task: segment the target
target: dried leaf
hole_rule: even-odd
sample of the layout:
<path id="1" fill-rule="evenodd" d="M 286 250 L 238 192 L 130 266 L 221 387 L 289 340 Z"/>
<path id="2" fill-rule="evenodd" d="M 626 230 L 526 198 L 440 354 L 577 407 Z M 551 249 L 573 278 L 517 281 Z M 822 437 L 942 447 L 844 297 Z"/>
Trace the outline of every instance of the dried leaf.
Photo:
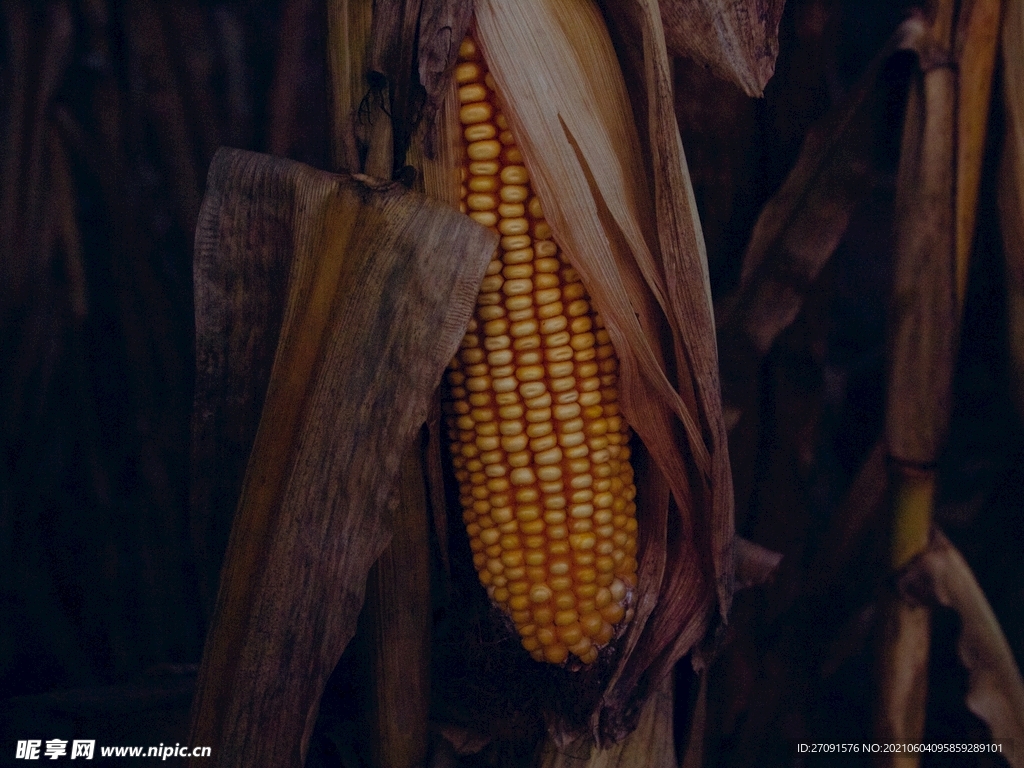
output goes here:
<path id="1" fill-rule="evenodd" d="M 928 661 L 930 638 L 930 609 L 921 605 L 912 605 L 888 595 L 882 604 L 882 617 L 879 625 L 881 650 L 877 659 L 878 688 L 873 736 L 879 743 L 920 743 L 923 737 L 927 695 Z M 906 766 L 906 757 L 894 755 L 879 755 L 876 766 Z"/>
<path id="2" fill-rule="evenodd" d="M 434 118 L 445 96 L 449 83 L 448 75 L 457 57 L 458 48 L 465 37 L 472 15 L 472 3 L 459 0 L 424 0 L 420 12 L 418 39 L 418 77 L 426 92 L 426 98 L 422 116 L 423 124 L 428 127 L 428 153 L 432 154 L 433 144 L 430 139 L 434 135 L 430 127 L 434 125 Z"/>
<path id="3" fill-rule="evenodd" d="M 252 248 L 267 261 L 291 267 L 281 331 L 260 423 L 243 485 L 222 578 L 216 614 L 204 654 L 193 711 L 193 740 L 213 746 L 220 765 L 274 765 L 302 763 L 324 684 L 356 627 L 367 571 L 387 544 L 392 526 L 392 490 L 403 454 L 427 414 L 430 398 L 462 335 L 496 238 L 474 223 L 394 185 L 373 186 L 357 178 L 334 176 L 294 163 L 234 150 L 221 150 L 214 160 L 196 242 L 196 271 L 200 281 L 214 263 L 246 261 Z M 224 294 L 231 284 L 199 282 L 197 302 L 231 318 L 232 303 L 210 297 Z"/>
<path id="4" fill-rule="evenodd" d="M 1018 747 L 1024 742 L 1024 683 L 1010 647 L 985 596 L 963 556 L 941 532 L 936 530 L 928 550 L 910 565 L 901 582 L 909 587 L 915 600 L 924 599 L 956 610 L 962 622 L 961 633 L 957 643 L 958 654 L 969 674 L 966 701 L 968 708 L 988 725 L 992 740 L 1015 746 L 1002 754 L 1013 768 L 1024 766 L 1024 755 Z"/>
<path id="5" fill-rule="evenodd" d="M 425 102 L 425 91 L 417 76 L 417 41 L 422 0 L 403 0 L 399 2 L 374 3 L 369 64 L 370 71 L 380 76 L 387 88 L 388 110 L 393 138 L 393 173 L 380 176 L 384 178 L 393 178 L 404 165 L 411 138 Z"/>
<path id="6" fill-rule="evenodd" d="M 366 598 L 360 621 L 363 650 L 367 656 L 365 690 L 369 693 L 364 715 L 372 765 L 388 768 L 414 768 L 424 765 L 427 757 L 430 668 L 431 604 L 430 543 L 427 502 L 420 442 L 415 440 L 404 457 L 396 491 L 398 497 L 391 541 L 371 570 L 367 580 Z"/>
<path id="7" fill-rule="evenodd" d="M 1001 12 L 1002 0 L 974 0 L 964 4 L 959 15 L 955 42 L 957 69 L 956 224 L 956 284 L 958 301 L 962 305 L 966 292 L 970 252 L 973 246 L 981 176 Z"/>
<path id="8" fill-rule="evenodd" d="M 366 117 L 360 115 L 369 86 L 366 77 L 366 68 L 371 30 L 372 0 L 329 0 L 327 4 L 328 46 L 328 66 L 331 84 L 332 156 L 335 170 L 358 172 L 364 169 L 363 160 L 366 151 L 365 138 L 357 128 Z"/>
<path id="9" fill-rule="evenodd" d="M 943 441 L 949 417 L 957 313 L 954 295 L 954 150 L 956 86 L 940 18 L 917 43 L 921 72 L 912 81 L 905 114 L 894 212 L 896 218 L 894 270 L 889 312 L 890 342 L 890 365 L 886 412 L 886 438 L 891 457 L 916 466 L 933 465 Z M 953 7 L 948 0 L 943 5 Z"/>
<path id="10" fill-rule="evenodd" d="M 998 202 L 1006 265 L 1007 306 L 1010 366 L 1014 400 L 1018 413 L 1024 416 L 1024 7 L 1019 3 L 1011 3 L 1006 8 L 1002 31 L 1003 92 L 1005 115 L 1005 138 L 999 178 Z"/>
<path id="11" fill-rule="evenodd" d="M 736 589 L 745 589 L 765 583 L 770 579 L 777 569 L 782 558 L 782 554 L 768 549 L 741 537 L 736 537 Z"/>
<path id="12" fill-rule="evenodd" d="M 797 317 L 809 289 L 843 237 L 853 211 L 881 176 L 874 159 L 876 127 L 883 117 L 889 88 L 900 88 L 901 76 L 883 78 L 895 53 L 910 47 L 926 31 L 921 18 L 913 17 L 900 26 L 871 64 L 845 102 L 809 131 L 796 164 L 782 186 L 762 210 L 745 253 L 739 287 L 720 313 L 719 332 L 723 354 L 723 377 L 727 395 L 730 389 L 743 390 L 742 383 L 750 380 L 751 364 L 755 368 L 779 335 Z M 746 408 L 748 396 L 735 403 Z"/>
<path id="13" fill-rule="evenodd" d="M 302 78 L 303 54 L 306 43 L 307 31 L 314 5 L 312 0 L 287 0 L 281 11 L 279 41 L 274 74 L 269 96 L 269 120 L 267 145 L 270 155 L 289 156 L 294 136 L 295 100 L 299 94 L 295 84 Z"/>
<path id="14" fill-rule="evenodd" d="M 567 745 L 562 746 L 550 741 L 543 747 L 538 768 L 676 768 L 677 764 L 675 752 L 674 735 L 673 680 L 669 674 L 647 701 L 634 731 L 619 743 L 605 748 L 597 747 L 589 737 L 583 737 Z"/>
<path id="15" fill-rule="evenodd" d="M 765 86 L 773 74 L 778 53 L 778 31 L 785 0 L 659 0 L 669 52 L 676 56 L 687 56 L 710 67 L 718 77 L 735 82 L 750 96 L 761 96 Z"/>

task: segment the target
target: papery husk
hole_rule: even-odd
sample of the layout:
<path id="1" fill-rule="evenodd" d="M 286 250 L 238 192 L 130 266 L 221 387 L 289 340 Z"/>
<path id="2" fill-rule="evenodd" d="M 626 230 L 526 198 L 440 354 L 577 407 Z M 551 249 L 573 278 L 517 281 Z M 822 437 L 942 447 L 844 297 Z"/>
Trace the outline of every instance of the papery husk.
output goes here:
<path id="1" fill-rule="evenodd" d="M 657 6 L 647 2 L 631 5 L 626 23 L 641 44 L 638 73 L 645 79 L 640 97 L 647 122 L 639 132 L 615 52 L 597 7 L 583 1 L 495 2 L 484 0 L 475 4 L 475 33 L 556 240 L 578 272 L 607 326 L 620 361 L 620 400 L 626 419 L 644 445 L 634 455 L 639 487 L 640 563 L 636 613 L 608 660 L 565 680 L 578 690 L 561 695 L 573 710 L 551 717 L 557 743 L 568 743 L 587 730 L 602 745 L 621 739 L 636 724 L 644 698 L 707 632 L 716 603 L 724 615 L 732 594 L 733 538 L 730 475 L 719 398 L 710 291 L 705 254 L 674 115 L 669 64 Z M 424 166 L 427 193 L 455 202 L 461 149 L 449 143 L 460 134 L 452 95 L 439 114 L 437 155 Z"/>
<path id="2" fill-rule="evenodd" d="M 429 510 L 420 440 L 415 440 L 404 456 L 396 487 L 397 501 L 392 526 L 391 540 L 369 572 L 357 639 L 362 638 L 360 648 L 365 664 L 363 723 L 370 763 L 374 768 L 417 768 L 425 763 L 429 747 L 428 720 L 430 696 L 431 574 L 430 559 Z"/>
<path id="3" fill-rule="evenodd" d="M 957 65 L 956 188 L 955 236 L 956 240 L 956 296 L 962 310 L 967 284 L 971 251 L 974 243 L 983 158 L 985 149 L 996 55 L 999 37 L 1002 6 L 1001 0 L 972 0 L 961 8 L 954 40 L 954 48 Z"/>
<path id="4" fill-rule="evenodd" d="M 951 50 L 955 13 L 953 0 L 940 0 L 918 45 L 920 73 L 912 79 L 904 118 L 895 204 L 896 223 L 893 282 L 889 313 L 889 368 L 884 436 L 891 463 L 892 522 L 889 561 L 894 571 L 902 567 L 927 547 L 936 492 L 935 465 L 948 428 L 958 321 L 956 294 L 956 240 L 955 231 L 957 84 Z M 924 606 L 910 604 L 888 593 L 881 597 L 880 634 L 876 660 L 878 690 L 874 720 L 874 737 L 881 742 L 919 743 L 924 735 L 930 636 L 930 611 Z M 920 756 L 884 755 L 876 757 L 876 765 L 918 765 Z"/>
<path id="5" fill-rule="evenodd" d="M 366 63 L 369 53 L 373 0 L 327 0 L 326 7 L 328 37 L 327 62 L 331 85 L 331 139 L 332 161 L 334 169 L 350 172 L 365 172 L 364 162 L 369 144 L 365 127 L 378 122 L 388 124 L 388 143 L 390 146 L 390 126 L 388 120 L 374 120 L 378 115 L 372 113 L 377 105 L 369 96 L 369 86 L 366 76 Z M 387 165 L 390 170 L 390 150 Z"/>
<path id="6" fill-rule="evenodd" d="M 399 186 L 318 171 L 300 164 L 236 150 L 220 150 L 214 159 L 196 238 L 197 378 L 194 475 L 202 478 L 234 467 L 229 427 L 241 421 L 239 411 L 263 400 L 263 413 L 254 436 L 223 570 L 214 621 L 205 647 L 193 710 L 192 741 L 211 746 L 218 766 L 302 765 L 323 687 L 357 625 L 368 570 L 389 542 L 399 499 L 393 492 L 402 460 L 427 415 L 446 363 L 458 347 L 496 237 L 472 221 Z M 253 373 L 252 348 L 266 350 L 276 337 L 276 351 L 267 381 L 243 385 L 239 402 L 239 381 Z"/>
<path id="7" fill-rule="evenodd" d="M 739 286 L 718 305 L 718 329 L 723 395 L 729 428 L 733 438 L 732 460 L 737 510 L 745 510 L 759 468 L 758 405 L 762 363 L 782 333 L 794 322 L 817 285 L 819 276 L 842 242 L 852 217 L 888 172 L 878 150 L 880 132 L 888 129 L 885 124 L 893 97 L 903 99 L 913 60 L 905 54 L 926 31 L 925 21 L 915 15 L 901 24 L 874 58 L 847 97 L 807 132 L 798 159 L 784 182 L 761 210 L 744 253 Z"/>
<path id="8" fill-rule="evenodd" d="M 762 97 L 764 88 L 774 72 L 778 49 L 778 29 L 786 0 L 660 0 L 660 6 L 668 49 L 672 55 L 689 57 L 708 66 L 720 78 L 734 82 L 742 88 L 748 96 Z"/>
<path id="9" fill-rule="evenodd" d="M 1019 417 L 1024 418 L 1024 4 L 1012 3 L 1006 7 L 1002 30 L 1002 75 L 1005 122 L 1005 137 L 999 177 L 998 202 L 1006 269 L 1006 303 L 1010 374 L 1013 400 Z"/>
<path id="10" fill-rule="evenodd" d="M 1024 741 L 1024 681 L 1011 649 L 992 609 L 964 557 L 940 530 L 933 530 L 929 547 L 904 570 L 899 581 L 904 600 L 923 611 L 925 605 L 937 604 L 953 609 L 959 614 L 962 625 L 957 644 L 958 655 L 969 674 L 965 700 L 968 709 L 988 725 L 993 742 L 1004 744 L 1003 756 L 1013 768 L 1024 766 L 1024 752 L 1019 748 Z"/>
<path id="11" fill-rule="evenodd" d="M 583 737 L 567 745 L 561 745 L 549 740 L 542 748 L 537 768 L 677 768 L 674 734 L 674 699 L 673 680 L 671 675 L 666 677 L 647 700 L 635 729 L 619 743 L 605 747 L 598 746 L 588 737 Z"/>
<path id="12" fill-rule="evenodd" d="M 398 171 L 404 164 L 414 131 L 421 119 L 430 125 L 445 93 L 449 75 L 472 14 L 472 3 L 467 0 L 403 0 L 403 2 L 375 3 L 368 67 L 386 87 L 393 135 L 394 171 Z M 433 137 L 428 136 L 428 151 L 433 154 L 429 143 Z"/>

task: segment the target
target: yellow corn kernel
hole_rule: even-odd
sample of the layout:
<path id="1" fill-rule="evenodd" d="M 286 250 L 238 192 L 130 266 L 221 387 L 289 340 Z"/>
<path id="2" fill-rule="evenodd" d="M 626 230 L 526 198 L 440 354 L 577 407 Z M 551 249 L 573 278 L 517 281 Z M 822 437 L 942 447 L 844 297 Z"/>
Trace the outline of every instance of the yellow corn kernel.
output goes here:
<path id="1" fill-rule="evenodd" d="M 629 429 L 618 412 L 618 364 L 607 332 L 576 272 L 559 251 L 507 120 L 502 113 L 481 51 L 468 37 L 461 46 L 455 75 L 459 88 L 463 162 L 462 211 L 502 235 L 501 246 L 488 268 L 470 328 L 447 373 L 448 390 L 445 408 L 452 437 L 451 447 L 474 563 L 491 596 L 515 621 L 525 650 L 536 660 L 562 665 L 573 655 L 584 664 L 592 663 L 615 634 L 615 625 L 631 617 L 631 591 L 636 586 L 637 548 L 633 474 L 628 462 Z"/>

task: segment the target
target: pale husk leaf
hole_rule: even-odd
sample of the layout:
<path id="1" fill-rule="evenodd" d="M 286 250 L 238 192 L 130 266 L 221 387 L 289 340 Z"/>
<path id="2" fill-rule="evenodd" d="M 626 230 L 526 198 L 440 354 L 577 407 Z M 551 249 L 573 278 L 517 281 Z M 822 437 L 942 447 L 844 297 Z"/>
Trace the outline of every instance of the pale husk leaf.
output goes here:
<path id="1" fill-rule="evenodd" d="M 974 241 L 983 161 L 984 156 L 1002 4 L 1001 0 L 975 0 L 962 6 L 958 20 L 955 44 L 958 82 L 957 103 L 956 245 L 956 276 L 957 296 L 962 308 L 968 279 L 970 256 Z"/>
<path id="2" fill-rule="evenodd" d="M 1010 363 L 1014 400 L 1018 413 L 1024 416 L 1024 4 L 1012 3 L 1006 7 L 1002 31 L 1003 90 L 1005 115 L 1005 135 L 999 182 L 998 201 L 1006 264 L 1007 308 Z"/>
<path id="3" fill-rule="evenodd" d="M 581 276 L 607 326 L 620 360 L 620 394 L 624 413 L 657 467 L 646 499 L 640 500 L 641 547 L 640 592 L 636 615 L 622 642 L 622 660 L 605 696 L 605 713 L 596 713 L 593 728 L 614 739 L 626 733 L 629 704 L 645 684 L 653 686 L 706 631 L 716 588 L 721 610 L 726 611 L 732 588 L 732 515 L 728 465 L 719 397 L 709 282 L 701 234 L 672 109 L 671 82 L 658 9 L 650 2 L 631 7 L 642 40 L 652 172 L 647 170 L 624 81 L 600 14 L 594 6 L 574 0 L 546 0 L 541 3 L 480 1 L 476 7 L 476 34 L 556 239 Z M 669 488 L 678 524 L 665 528 Z"/>
<path id="4" fill-rule="evenodd" d="M 621 742 L 604 748 L 598 746 L 588 737 L 583 737 L 567 745 L 559 745 L 550 740 L 543 746 L 538 768 L 676 768 L 674 733 L 673 680 L 669 675 L 646 702 L 635 730 Z"/>
<path id="5" fill-rule="evenodd" d="M 204 652 L 193 710 L 192 740 L 212 746 L 218 765 L 301 765 L 323 687 L 355 628 L 368 571 L 390 539 L 396 500 L 393 490 L 403 456 L 424 420 L 446 364 L 458 346 L 496 237 L 475 223 L 399 186 L 321 172 L 294 162 L 224 148 L 215 156 L 197 233 L 195 267 L 199 365 L 197 416 L 197 473 L 211 473 L 230 466 L 218 460 L 225 447 L 224 432 L 238 401 L 218 397 L 238 390 L 224 385 L 237 374 L 269 374 L 261 419 L 254 435 L 223 571 L 214 619 Z M 265 348 L 279 331 L 272 369 L 253 365 L 253 347 Z M 275 292 L 283 307 L 265 307 L 259 296 Z M 246 391 L 243 406 L 257 401 L 258 393 Z M 268 317 L 255 326 L 237 322 Z"/>
<path id="6" fill-rule="evenodd" d="M 1024 682 L 1011 649 L 995 615 L 968 564 L 956 547 L 941 532 L 935 530 L 929 548 L 904 572 L 901 583 L 914 600 L 933 601 L 957 611 L 963 624 L 956 648 L 961 660 L 968 673 L 968 689 L 965 700 L 968 708 L 988 725 L 992 740 L 1011 746 L 1003 755 L 1013 768 L 1024 766 L 1024 755 L 1018 746 L 1024 742 Z"/>
<path id="7" fill-rule="evenodd" d="M 778 29 L 785 0 L 661 0 L 660 5 L 668 48 L 673 55 L 686 56 L 706 65 L 719 77 L 736 83 L 750 96 L 761 96 L 765 85 L 773 74 L 778 53 Z"/>

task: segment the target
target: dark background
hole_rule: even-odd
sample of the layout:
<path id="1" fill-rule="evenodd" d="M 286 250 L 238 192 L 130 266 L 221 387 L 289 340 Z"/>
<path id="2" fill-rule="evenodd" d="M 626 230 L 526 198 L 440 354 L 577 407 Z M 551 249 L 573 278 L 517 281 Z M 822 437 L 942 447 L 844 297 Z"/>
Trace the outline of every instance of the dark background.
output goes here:
<path id="1" fill-rule="evenodd" d="M 221 144 L 254 149 L 330 168 L 325 9 L 315 0 L 258 3 L 90 0 L 0 3 L 0 565 L 0 730 L 9 739 L 59 736 L 55 723 L 116 744 L 183 740 L 192 684 L 207 625 L 209 601 L 234 509 L 200 526 L 188 516 L 189 438 L 193 386 L 192 237 L 210 157 Z M 821 537 L 881 425 L 892 198 L 900 119 L 898 100 L 878 145 L 885 173 L 860 209 L 797 322 L 781 338 L 762 369 L 759 458 L 750 502 L 736 511 L 740 533 L 787 555 L 775 581 L 738 598 L 727 649 L 713 670 L 709 710 L 710 765 L 794 764 L 790 744 L 798 740 L 870 740 L 872 598 L 878 585 L 881 522 L 836 587 L 817 595 L 806 574 Z M 677 61 L 677 112 L 704 227 L 716 301 L 735 287 L 746 242 L 762 205 L 786 177 L 808 128 L 839 103 L 910 6 L 878 0 L 789 0 L 783 20 L 778 66 L 762 100 L 752 100 L 689 61 Z M 994 607 L 1019 662 L 1024 656 L 1021 501 L 1024 436 L 1008 395 L 1002 257 L 993 191 L 1001 121 L 997 83 L 948 445 L 942 460 L 938 522 L 966 556 Z M 984 730 L 962 705 L 966 681 L 955 655 L 956 618 L 936 613 L 927 740 L 984 740 Z M 694 687 L 681 671 L 679 711 L 683 723 Z M 926 765 L 969 764 L 933 758 Z"/>

